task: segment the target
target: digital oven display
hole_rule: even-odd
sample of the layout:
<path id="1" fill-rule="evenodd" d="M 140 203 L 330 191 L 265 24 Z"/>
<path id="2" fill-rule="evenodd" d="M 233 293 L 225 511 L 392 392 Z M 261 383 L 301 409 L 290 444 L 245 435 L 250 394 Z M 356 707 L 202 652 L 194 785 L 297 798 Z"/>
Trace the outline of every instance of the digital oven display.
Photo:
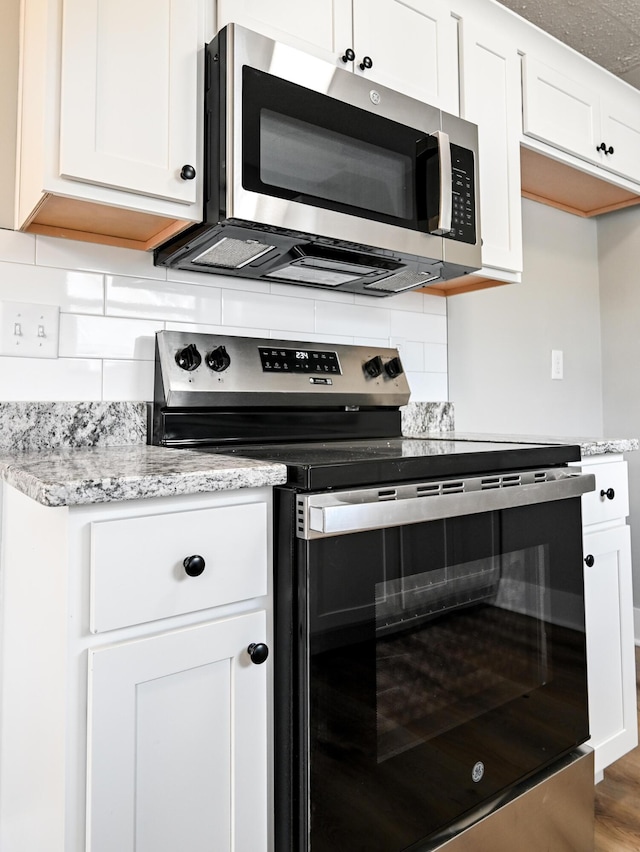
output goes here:
<path id="1" fill-rule="evenodd" d="M 341 374 L 339 359 L 336 351 L 320 351 L 304 349 L 286 349 L 266 347 L 260 347 L 259 351 L 263 372 L 296 373 L 325 374 Z"/>

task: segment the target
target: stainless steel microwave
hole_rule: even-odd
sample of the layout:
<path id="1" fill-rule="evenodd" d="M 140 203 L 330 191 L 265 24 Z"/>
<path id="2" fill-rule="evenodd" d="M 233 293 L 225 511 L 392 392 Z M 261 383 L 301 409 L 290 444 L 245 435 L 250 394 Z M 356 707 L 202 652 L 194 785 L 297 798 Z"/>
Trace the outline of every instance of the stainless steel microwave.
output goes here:
<path id="1" fill-rule="evenodd" d="M 156 265 L 298 285 L 327 288 L 382 297 L 464 275 L 481 267 L 477 126 L 299 50 L 231 24 L 220 31 L 205 50 L 205 199 L 203 220 L 155 250 Z"/>

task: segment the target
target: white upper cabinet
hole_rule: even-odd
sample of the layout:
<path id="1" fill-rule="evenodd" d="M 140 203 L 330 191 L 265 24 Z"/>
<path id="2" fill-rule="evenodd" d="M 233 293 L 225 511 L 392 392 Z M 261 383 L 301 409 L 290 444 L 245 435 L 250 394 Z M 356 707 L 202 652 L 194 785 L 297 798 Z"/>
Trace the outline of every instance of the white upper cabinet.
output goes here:
<path id="1" fill-rule="evenodd" d="M 196 202 L 196 180 L 180 178 L 183 165 L 191 166 L 194 175 L 197 163 L 198 89 L 196 84 L 199 38 L 198 0 L 65 0 L 63 10 L 60 140 L 60 172 L 62 177 L 189 204 Z"/>
<path id="2" fill-rule="evenodd" d="M 519 273 L 522 269 L 522 237 L 520 180 L 519 117 L 520 113 L 519 58 L 516 46 L 497 29 L 472 18 L 465 18 L 460 24 L 461 93 L 461 116 L 478 125 L 479 143 L 479 172 L 483 266 Z"/>
<path id="3" fill-rule="evenodd" d="M 320 0 L 306 6 L 288 0 L 217 0 L 217 28 L 234 22 L 313 53 L 380 84 L 456 114 L 458 106 L 457 31 L 447 3 L 438 0 Z M 349 59 L 349 49 L 356 57 Z"/>
<path id="4" fill-rule="evenodd" d="M 353 47 L 356 57 L 353 63 L 354 71 L 384 85 L 454 114 L 458 114 L 458 84 L 457 27 L 446 3 L 421 0 L 353 0 Z M 367 68 L 366 56 L 371 60 L 371 67 Z"/>
<path id="5" fill-rule="evenodd" d="M 286 42 L 321 57 L 333 60 L 342 55 L 351 44 L 352 35 L 351 12 L 351 0 L 316 0 L 312 3 L 302 4 L 296 0 L 218 0 L 216 21 L 218 30 L 233 22 L 273 39 Z"/>
<path id="6" fill-rule="evenodd" d="M 202 57 L 205 40 L 205 0 L 10 0 L 20 3 L 23 17 L 19 109 L 17 202 L 14 227 L 31 232 L 148 249 L 202 217 L 202 163 L 203 89 Z"/>
<path id="7" fill-rule="evenodd" d="M 611 79 L 602 71 L 601 86 L 594 86 L 570 64 L 561 70 L 539 61 L 535 56 L 527 54 L 522 59 L 523 79 L 523 130 L 524 134 L 631 180 L 640 182 L 640 159 L 637 155 L 640 138 L 640 94 L 621 82 Z"/>

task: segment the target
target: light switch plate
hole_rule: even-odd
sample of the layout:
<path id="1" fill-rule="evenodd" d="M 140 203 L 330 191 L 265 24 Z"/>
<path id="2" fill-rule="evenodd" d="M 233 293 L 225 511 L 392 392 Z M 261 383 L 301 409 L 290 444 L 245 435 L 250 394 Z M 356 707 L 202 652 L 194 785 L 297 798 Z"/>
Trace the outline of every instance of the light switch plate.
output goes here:
<path id="1" fill-rule="evenodd" d="M 59 306 L 0 301 L 0 355 L 18 357 L 57 358 L 59 346 Z"/>

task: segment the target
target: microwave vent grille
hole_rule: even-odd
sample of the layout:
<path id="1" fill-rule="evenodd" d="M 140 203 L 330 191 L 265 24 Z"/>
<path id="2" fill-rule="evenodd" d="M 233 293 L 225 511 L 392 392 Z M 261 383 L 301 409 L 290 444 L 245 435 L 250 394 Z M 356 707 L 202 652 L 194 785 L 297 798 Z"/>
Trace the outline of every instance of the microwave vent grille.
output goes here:
<path id="1" fill-rule="evenodd" d="M 411 270 L 404 270 L 381 279 L 372 282 L 365 285 L 366 289 L 386 291 L 389 292 L 399 292 L 416 287 L 421 285 L 425 285 L 435 280 L 439 280 L 440 276 L 438 273 L 428 272 L 415 272 Z"/>
<path id="2" fill-rule="evenodd" d="M 214 266 L 235 269 L 239 268 L 255 260 L 275 247 L 255 240 L 242 240 L 224 237 L 192 260 L 195 265 Z"/>

